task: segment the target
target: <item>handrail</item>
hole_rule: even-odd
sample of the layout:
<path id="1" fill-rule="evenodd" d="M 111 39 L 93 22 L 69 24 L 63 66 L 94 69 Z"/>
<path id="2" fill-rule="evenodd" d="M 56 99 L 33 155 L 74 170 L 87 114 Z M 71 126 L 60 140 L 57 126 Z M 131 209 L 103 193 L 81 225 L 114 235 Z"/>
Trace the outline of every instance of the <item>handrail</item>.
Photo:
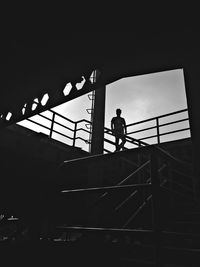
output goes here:
<path id="1" fill-rule="evenodd" d="M 116 206 L 115 210 L 119 210 L 126 202 L 127 204 L 127 200 L 128 201 L 139 191 L 137 189 L 132 193 L 122 202 L 117 206 Z M 163 166 L 159 168 L 158 172 L 160 172 L 168 165 L 164 164 L 163 165 Z M 147 179 L 147 183 L 150 183 L 151 179 L 151 177 Z"/>
<path id="2" fill-rule="evenodd" d="M 142 234 L 148 235 L 146 234 L 152 235 L 154 231 L 150 230 L 133 229 L 129 229 L 111 228 L 93 227 L 89 227 L 71 226 L 58 226 L 57 229 L 61 229 L 77 231 L 84 231 L 95 232 L 116 233 L 120 233 L 125 234 L 123 233 L 134 234 L 134 235 L 139 234 L 141 237 L 141 233 Z"/>
<path id="3" fill-rule="evenodd" d="M 159 116 L 153 117 L 149 119 L 147 119 L 137 122 L 129 124 L 126 126 L 128 127 L 141 123 L 148 122 L 146 121 L 156 120 L 157 118 L 161 118 L 169 116 L 180 113 L 188 111 L 188 109 L 184 109 L 180 110 L 173 112 L 165 114 Z"/>
<path id="4" fill-rule="evenodd" d="M 160 147 L 155 145 L 151 145 L 151 148 L 153 148 L 159 152 L 160 152 L 164 155 L 171 159 L 172 160 L 176 161 L 178 163 L 185 165 L 185 164 L 192 165 L 192 164 L 179 159 L 172 155 L 170 155 L 172 154 L 168 152 Z M 126 134 L 126 138 L 129 138 L 131 140 L 138 142 L 138 143 L 141 142 L 141 144 L 145 146 L 149 146 L 149 144 L 145 142 L 131 137 L 127 137 L 127 136 Z M 110 131 L 112 130 L 110 129 L 109 129 Z M 108 129 L 107 127 L 106 129 Z M 113 141 L 112 143 L 114 143 Z"/>
<path id="5" fill-rule="evenodd" d="M 185 119 L 183 119 L 175 121 L 169 122 L 170 123 L 159 124 L 159 127 L 161 127 L 177 123 L 181 122 L 186 121 L 189 119 L 187 118 Z M 151 127 L 140 129 L 142 130 L 138 130 L 130 132 L 127 134 L 131 134 L 140 132 L 148 130 L 157 128 L 157 126 L 151 126 Z M 158 134 L 161 135 L 163 134 Z"/>
<path id="6" fill-rule="evenodd" d="M 189 120 L 188 116 L 187 118 L 186 118 L 173 121 L 161 124 L 157 123 L 160 118 L 171 116 L 173 115 L 182 113 L 187 111 L 187 109 L 183 109 L 178 111 L 177 111 L 155 117 L 148 119 L 132 123 L 127 125 L 127 128 L 140 124 L 151 121 L 156 121 L 156 125 L 154 126 L 149 127 L 129 132 L 126 136 L 126 140 L 129 144 L 133 144 L 137 146 L 139 146 L 146 145 L 143 140 L 155 138 L 157 138 L 159 144 L 160 142 L 160 136 L 163 136 L 171 134 L 191 130 L 189 129 L 191 128 L 187 127 L 172 131 L 169 131 L 162 133 L 159 132 L 159 128 L 177 123 L 183 122 Z M 83 122 L 88 123 L 86 124 L 91 124 L 91 121 L 87 120 L 88 119 L 83 119 L 75 121 L 68 118 L 51 109 L 47 111 L 52 112 L 52 118 L 50 118 L 41 113 L 37 114 L 39 116 L 51 122 L 51 126 L 49 127 L 48 127 L 43 124 L 38 122 L 31 119 L 26 119 L 33 123 L 50 131 L 49 137 L 52 138 L 52 133 L 54 133 L 55 132 L 54 128 L 54 124 L 58 125 L 74 133 L 74 139 L 68 138 L 70 136 L 65 134 L 65 135 L 61 134 L 61 130 L 56 132 L 56 133 L 71 140 L 73 140 L 73 146 L 75 146 L 76 137 L 76 133 L 79 132 L 84 132 L 88 134 L 92 133 L 88 130 L 81 127 L 82 128 L 77 127 L 77 125 Z M 157 133 L 154 135 L 138 138 L 137 139 L 130 136 L 128 135 L 132 134 L 147 131 L 151 129 L 157 129 Z M 75 127 L 68 127 L 62 123 L 57 121 L 56 117 L 59 117 L 63 119 L 68 122 L 73 123 L 71 124 Z M 109 136 L 113 135 L 111 130 L 109 128 L 105 127 L 104 128 L 104 133 L 108 134 Z M 116 144 L 110 140 L 105 138 L 104 141 L 114 146 Z M 110 153 L 109 149 L 105 148 L 104 151 Z M 36 102 L 35 100 L 35 104 L 39 104 Z"/>
<path id="7" fill-rule="evenodd" d="M 147 161 L 147 162 L 143 164 L 143 165 L 137 168 L 137 170 L 136 170 L 121 181 L 120 182 L 116 184 L 118 186 L 123 184 L 132 178 L 134 177 L 132 176 L 134 176 L 150 163 L 150 161 Z M 100 196 L 98 200 L 98 201 L 105 197 L 107 194 L 108 196 L 108 192 L 106 192 Z M 96 205 L 96 202 L 95 203 Z"/>
<path id="8" fill-rule="evenodd" d="M 147 188 L 151 186 L 151 184 L 134 184 L 130 185 L 122 185 L 110 186 L 102 187 L 86 188 L 76 189 L 62 190 L 61 193 L 78 193 L 93 192 L 110 191 L 125 189 L 136 188 L 142 189 L 147 187 Z"/>
<path id="9" fill-rule="evenodd" d="M 142 165 L 138 167 L 138 169 L 129 175 L 119 183 L 117 184 L 119 185 L 123 184 L 130 179 L 139 172 L 143 169 L 145 169 L 143 168 L 150 164 L 150 160 L 149 160 L 143 164 Z"/>
<path id="10" fill-rule="evenodd" d="M 171 131 L 164 133 L 160 133 L 159 136 L 169 135 L 170 134 L 179 132 L 188 130 L 191 128 L 184 128 L 182 129 Z M 141 138 L 137 140 L 142 140 L 149 139 L 157 137 L 157 133 L 156 135 L 154 135 L 142 138 Z"/>
<path id="11" fill-rule="evenodd" d="M 142 207 L 143 209 L 152 198 L 152 194 L 150 195 L 146 198 L 142 204 L 143 205 L 140 205 L 138 209 L 134 212 L 128 220 L 122 227 L 123 228 L 127 226 L 138 214 L 142 209 Z M 167 181 L 167 179 L 165 179 L 161 184 L 162 187 Z"/>

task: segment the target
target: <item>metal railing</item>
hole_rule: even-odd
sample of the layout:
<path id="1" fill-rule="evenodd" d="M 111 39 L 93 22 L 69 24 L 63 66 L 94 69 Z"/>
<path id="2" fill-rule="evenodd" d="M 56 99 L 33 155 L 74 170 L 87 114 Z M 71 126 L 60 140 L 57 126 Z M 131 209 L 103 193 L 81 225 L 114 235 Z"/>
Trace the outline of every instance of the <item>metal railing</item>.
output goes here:
<path id="1" fill-rule="evenodd" d="M 144 140 L 151 144 L 157 144 L 167 141 L 162 139 L 164 136 L 168 138 L 167 140 L 170 141 L 174 140 L 174 135 L 178 133 L 184 133 L 184 138 L 182 135 L 179 139 L 190 137 L 190 130 L 188 113 L 188 109 L 183 109 L 178 111 L 166 114 L 148 119 L 133 123 L 127 125 L 126 145 L 125 148 L 126 149 L 132 148 L 144 145 Z M 43 123 L 33 117 L 26 120 L 42 128 L 47 130 L 47 134 L 50 138 L 58 140 L 69 145 L 76 146 L 77 144 L 77 140 L 81 140 L 85 144 L 90 144 L 89 138 L 90 132 L 86 126 L 91 125 L 90 121 L 85 119 L 74 121 L 52 110 L 48 110 L 51 114 L 50 118 L 41 113 L 36 116 L 50 122 L 50 126 L 48 126 L 47 123 Z M 104 152 L 108 153 L 115 150 L 115 139 L 113 135 L 112 130 L 107 127 L 104 127 Z M 183 116 L 183 118 L 175 119 L 174 118 L 176 115 Z M 150 122 L 151 126 L 143 127 L 148 124 L 149 124 Z M 59 139 L 55 137 L 55 134 L 60 137 Z M 167 122 L 163 122 L 162 120 L 167 120 Z M 180 123 L 186 123 L 181 126 Z M 166 128 L 166 131 L 161 131 Z M 171 117 L 173 120 L 169 121 Z M 60 127 L 59 130 L 56 128 Z M 187 126 L 185 125 L 187 122 Z"/>
<path id="2" fill-rule="evenodd" d="M 63 138 L 58 140 L 62 142 L 70 145 L 69 140 L 71 141 L 71 146 L 76 146 L 76 141 L 79 140 L 83 141 L 84 143 L 88 144 L 88 139 L 84 138 L 80 135 L 77 134 L 80 132 L 84 132 L 89 135 L 90 131 L 86 129 L 85 129 L 80 125 L 85 122 L 85 125 L 91 124 L 91 122 L 85 119 L 74 121 L 52 110 L 47 110 L 52 114 L 51 118 L 42 114 L 40 114 L 36 115 L 50 122 L 50 126 L 44 123 L 37 121 L 37 119 L 29 118 L 25 120 L 28 121 L 38 126 L 48 130 L 48 137 L 52 139 L 57 139 L 52 134 L 56 134 L 62 137 Z M 56 126 L 59 126 L 63 128 L 58 130 L 57 131 Z M 63 123 L 59 122 L 59 119 L 63 119 Z"/>
<path id="3" fill-rule="evenodd" d="M 126 145 L 125 149 L 137 147 L 142 145 L 144 140 L 149 142 L 147 144 L 159 144 L 166 141 L 171 141 L 175 139 L 181 139 L 183 138 L 190 137 L 190 127 L 188 113 L 188 109 L 184 109 L 169 113 L 148 119 L 133 123 L 127 125 Z M 109 145 L 115 145 L 114 137 L 111 129 L 105 127 L 105 142 L 109 143 Z M 112 152 L 107 147 L 103 147 L 105 152 Z M 176 115 L 184 117 L 183 118 L 173 119 Z M 175 136 L 178 132 L 179 136 L 180 137 L 176 138 Z M 162 140 L 162 137 L 168 137 L 164 140 Z M 180 135 L 184 132 L 184 137 Z M 179 125 L 184 122 L 184 125 Z M 108 139 L 107 136 L 111 137 Z M 110 139 L 113 135 L 112 140 Z"/>

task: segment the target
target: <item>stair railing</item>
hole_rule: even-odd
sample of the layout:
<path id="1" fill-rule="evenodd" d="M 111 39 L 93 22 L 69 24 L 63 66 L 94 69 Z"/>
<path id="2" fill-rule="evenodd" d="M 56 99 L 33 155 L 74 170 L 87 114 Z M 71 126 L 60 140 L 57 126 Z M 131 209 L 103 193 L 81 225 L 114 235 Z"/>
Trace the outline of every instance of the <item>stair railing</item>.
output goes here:
<path id="1" fill-rule="evenodd" d="M 116 184 L 116 186 L 124 185 L 125 184 L 134 178 L 149 165 L 150 161 L 148 161 L 144 163 L 135 170 L 125 178 L 121 181 Z M 110 194 L 108 193 L 110 192 L 107 192 L 103 193 L 93 204 L 92 202 L 92 207 L 94 206 L 103 199 Z M 133 195 L 138 191 L 136 190 L 134 191 L 132 191 L 134 192 L 130 194 L 132 195 L 133 193 Z"/>
<path id="2" fill-rule="evenodd" d="M 170 136 L 170 134 L 174 134 L 182 132 L 189 132 L 191 127 L 177 127 L 179 128 L 174 130 L 170 129 L 162 133 L 161 129 L 165 129 L 165 127 L 170 127 L 173 125 L 180 125 L 180 123 L 187 122 L 189 125 L 189 120 L 188 116 L 181 119 L 174 120 L 166 123 L 162 123 L 163 119 L 178 115 L 184 115 L 189 112 L 186 108 L 181 110 L 177 111 L 166 114 L 148 119 L 129 124 L 127 126 L 127 131 L 126 140 L 127 144 L 131 144 L 137 147 L 144 145 L 143 141 L 155 139 L 154 144 L 159 144 L 162 140 L 161 141 L 162 136 Z M 79 125 L 83 122 L 86 126 L 92 122 L 85 119 L 74 121 L 50 109 L 45 112 L 50 112 L 50 116 L 45 116 L 45 113 L 39 113 L 37 116 L 50 122 L 50 126 L 44 123 L 37 121 L 37 119 L 33 117 L 26 119 L 26 120 L 43 128 L 48 130 L 48 134 L 49 138 L 54 138 L 54 133 L 62 137 L 61 143 L 62 142 L 66 144 L 69 140 L 73 147 L 78 139 L 83 141 L 85 143 L 90 144 L 89 137 L 83 137 L 83 132 L 89 136 L 90 132 L 87 128 L 85 129 Z M 113 136 L 111 129 L 104 127 L 104 134 L 108 135 L 108 139 L 105 135 L 104 142 L 105 140 L 104 152 L 108 153 L 111 152 L 110 149 L 106 148 L 106 144 L 110 144 L 114 147 L 116 143 L 109 138 Z M 148 134 L 144 137 L 141 135 L 150 131 L 148 130 L 155 131 L 155 135 Z M 150 127 L 141 128 L 145 123 L 150 123 L 154 125 Z M 141 129 L 132 131 L 136 127 Z M 58 131 L 56 128 L 57 126 L 61 127 Z M 129 149 L 126 146 L 125 149 Z M 63 120 L 63 123 L 60 122 Z M 140 134 L 140 137 L 137 136 Z"/>
<path id="3" fill-rule="evenodd" d="M 52 115 L 52 117 L 50 118 L 41 113 L 38 114 L 38 116 L 48 121 L 50 121 L 50 126 L 44 125 L 46 124 L 37 121 L 32 118 L 30 118 L 26 119 L 26 120 L 43 128 L 48 130 L 49 132 L 48 137 L 52 139 L 54 139 L 52 134 L 56 134 L 63 137 L 63 138 L 68 139 L 72 141 L 72 146 L 76 146 L 76 140 L 81 140 L 85 143 L 88 143 L 88 139 L 86 139 L 82 137 L 77 135 L 78 132 L 84 132 L 88 134 L 91 132 L 79 126 L 82 123 L 91 123 L 91 122 L 85 119 L 74 121 L 52 110 L 48 110 Z M 68 131 L 68 134 L 64 133 L 60 130 L 56 130 L 55 127 L 56 125 L 62 127 L 65 132 Z M 57 120 L 57 118 L 61 119 L 65 122 L 62 123 Z M 65 126 L 69 124 L 70 122 L 70 126 Z"/>

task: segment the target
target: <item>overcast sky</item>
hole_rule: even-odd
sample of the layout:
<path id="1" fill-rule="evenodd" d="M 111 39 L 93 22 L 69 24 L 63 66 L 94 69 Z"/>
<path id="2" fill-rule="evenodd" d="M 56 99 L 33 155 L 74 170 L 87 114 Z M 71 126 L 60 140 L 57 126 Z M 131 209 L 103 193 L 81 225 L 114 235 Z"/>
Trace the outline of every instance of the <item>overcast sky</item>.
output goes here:
<path id="1" fill-rule="evenodd" d="M 182 69 L 174 70 L 145 75 L 136 76 L 127 78 L 124 78 L 106 86 L 106 100 L 105 121 L 105 125 L 110 128 L 110 122 L 115 113 L 116 108 L 120 108 L 122 111 L 122 115 L 126 120 L 127 124 L 168 113 L 187 108 L 187 102 L 186 98 L 183 73 Z M 84 118 L 90 120 L 90 114 L 86 113 L 86 109 L 91 107 L 91 102 L 88 97 L 88 95 L 85 95 L 61 105 L 53 109 L 63 115 L 73 120 L 79 120 Z M 78 141 L 77 145 L 85 149 L 86 145 L 82 141 Z M 38 131 L 44 131 L 29 124 L 29 127 L 31 127 Z M 23 121 L 22 125 L 26 125 Z M 83 123 L 82 127 L 86 127 Z"/>

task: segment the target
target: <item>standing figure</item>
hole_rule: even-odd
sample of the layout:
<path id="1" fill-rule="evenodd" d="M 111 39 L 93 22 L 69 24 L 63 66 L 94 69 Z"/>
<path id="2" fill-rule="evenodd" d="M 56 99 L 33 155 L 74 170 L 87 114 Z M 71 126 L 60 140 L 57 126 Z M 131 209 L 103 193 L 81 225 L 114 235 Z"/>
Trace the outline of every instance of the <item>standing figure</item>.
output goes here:
<path id="1" fill-rule="evenodd" d="M 115 143 L 116 147 L 116 151 L 120 151 L 120 149 L 124 150 L 124 144 L 126 143 L 126 139 L 125 135 L 127 134 L 126 124 L 125 119 L 121 117 L 121 109 L 116 109 L 116 114 L 117 116 L 112 118 L 111 123 L 111 127 L 113 134 L 114 135 L 116 139 Z M 123 140 L 122 141 L 121 144 L 119 144 L 119 139 Z"/>

